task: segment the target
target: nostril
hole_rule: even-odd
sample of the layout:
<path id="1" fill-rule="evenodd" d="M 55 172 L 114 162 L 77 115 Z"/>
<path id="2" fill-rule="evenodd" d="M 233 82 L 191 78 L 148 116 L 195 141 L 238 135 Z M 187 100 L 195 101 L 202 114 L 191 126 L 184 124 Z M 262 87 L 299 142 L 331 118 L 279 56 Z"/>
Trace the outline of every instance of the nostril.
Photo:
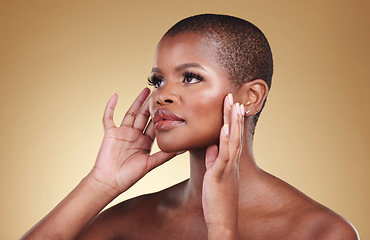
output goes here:
<path id="1" fill-rule="evenodd" d="M 165 99 L 164 101 L 158 100 L 155 102 L 159 105 L 172 104 L 173 104 L 174 101 L 170 99 Z"/>

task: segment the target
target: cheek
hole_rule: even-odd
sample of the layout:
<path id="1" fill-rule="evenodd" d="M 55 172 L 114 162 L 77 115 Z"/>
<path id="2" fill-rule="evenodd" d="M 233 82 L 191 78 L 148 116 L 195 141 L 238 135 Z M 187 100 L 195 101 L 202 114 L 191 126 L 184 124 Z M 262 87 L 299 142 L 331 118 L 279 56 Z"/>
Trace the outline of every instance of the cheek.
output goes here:
<path id="1" fill-rule="evenodd" d="M 202 133 L 203 141 L 209 143 L 208 145 L 218 142 L 219 135 L 223 122 L 223 97 L 218 96 L 213 98 L 208 98 L 207 102 L 201 100 L 197 102 L 195 110 L 190 117 L 192 121 L 189 121 L 189 123 L 196 132 Z"/>
<path id="2" fill-rule="evenodd" d="M 169 152 L 177 152 L 187 150 L 203 149 L 213 144 L 217 144 L 219 141 L 219 136 L 222 125 L 223 115 L 222 117 L 223 98 L 217 97 L 207 100 L 213 100 L 208 102 L 204 99 L 199 99 L 199 101 L 187 101 L 187 103 L 183 105 L 184 108 L 189 110 L 186 114 L 186 124 L 177 127 L 167 132 L 157 133 L 157 144 L 162 151 Z"/>

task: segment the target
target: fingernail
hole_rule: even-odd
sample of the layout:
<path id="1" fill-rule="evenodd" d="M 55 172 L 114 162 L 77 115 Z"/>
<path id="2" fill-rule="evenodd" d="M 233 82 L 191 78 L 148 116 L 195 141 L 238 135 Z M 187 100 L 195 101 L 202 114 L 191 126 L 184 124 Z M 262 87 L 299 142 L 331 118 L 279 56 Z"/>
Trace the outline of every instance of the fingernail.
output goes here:
<path id="1" fill-rule="evenodd" d="M 241 105 L 241 109 L 240 112 L 241 110 L 241 115 L 244 115 L 245 111 L 244 105 L 242 103 Z"/>
<path id="2" fill-rule="evenodd" d="M 235 105 L 237 113 L 238 114 L 240 115 L 241 113 L 240 112 L 240 108 L 239 103 L 236 103 Z"/>
<path id="3" fill-rule="evenodd" d="M 229 128 L 228 124 L 224 124 L 223 128 L 224 130 L 224 132 L 228 137 L 229 133 Z"/>
<path id="4" fill-rule="evenodd" d="M 231 93 L 229 93 L 228 96 L 229 102 L 232 107 L 233 104 L 233 97 Z"/>

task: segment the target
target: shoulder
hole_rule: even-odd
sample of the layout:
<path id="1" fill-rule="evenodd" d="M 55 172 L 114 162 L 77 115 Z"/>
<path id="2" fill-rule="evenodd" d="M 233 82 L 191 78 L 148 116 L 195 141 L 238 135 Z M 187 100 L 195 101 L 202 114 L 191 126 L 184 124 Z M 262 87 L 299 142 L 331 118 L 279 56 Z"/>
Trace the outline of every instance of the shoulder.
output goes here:
<path id="1" fill-rule="evenodd" d="M 168 200 L 168 195 L 172 194 L 178 190 L 181 183 L 158 192 L 139 196 L 122 202 L 101 212 L 81 233 L 78 239 L 114 239 L 118 237 L 121 239 L 140 239 L 140 236 L 132 236 L 136 234 L 144 234 L 143 229 L 149 232 L 153 226 L 161 221 L 163 215 L 161 210 Z"/>
<path id="2" fill-rule="evenodd" d="M 296 198 L 297 205 L 290 209 L 293 217 L 289 220 L 293 220 L 293 231 L 294 239 L 302 239 L 331 240 L 329 239 L 355 240 L 359 239 L 358 233 L 352 224 L 344 218 L 335 212 L 305 195 L 303 194 Z"/>
<path id="3" fill-rule="evenodd" d="M 154 193 L 136 197 L 122 202 L 105 210 L 92 220 L 79 235 L 78 239 L 113 239 L 120 236 L 134 232 L 136 232 L 135 229 L 141 228 L 151 221 L 156 217 L 155 212 L 159 193 Z"/>
<path id="4" fill-rule="evenodd" d="M 294 203 L 290 204 L 291 206 L 285 210 L 285 216 L 288 221 L 290 226 L 288 235 L 292 237 L 291 239 L 302 239 L 331 240 L 329 239 L 355 240 L 359 239 L 358 233 L 352 224 L 344 218 L 330 209 L 305 195 L 297 190 L 295 196 L 291 199 Z"/>
<path id="5" fill-rule="evenodd" d="M 272 182 L 275 187 L 270 196 L 270 200 L 266 200 L 264 206 L 267 206 L 261 218 L 263 223 L 267 222 L 270 230 L 266 232 L 272 233 L 277 236 L 281 236 L 285 239 L 323 239 L 328 240 L 332 239 L 355 240 L 359 239 L 357 232 L 351 223 L 333 211 L 312 199 L 292 186 L 281 180 L 274 177 Z M 256 222 L 261 224 L 261 220 Z"/>
<path id="6" fill-rule="evenodd" d="M 311 209 L 310 211 L 304 212 L 302 214 L 294 232 L 296 234 L 294 235 L 307 236 L 302 239 L 316 239 L 318 240 L 323 239 L 328 240 L 332 239 L 355 240 L 359 239 L 358 233 L 352 224 L 348 221 L 334 212 L 327 208 L 322 206 L 320 206 L 315 209 Z"/>

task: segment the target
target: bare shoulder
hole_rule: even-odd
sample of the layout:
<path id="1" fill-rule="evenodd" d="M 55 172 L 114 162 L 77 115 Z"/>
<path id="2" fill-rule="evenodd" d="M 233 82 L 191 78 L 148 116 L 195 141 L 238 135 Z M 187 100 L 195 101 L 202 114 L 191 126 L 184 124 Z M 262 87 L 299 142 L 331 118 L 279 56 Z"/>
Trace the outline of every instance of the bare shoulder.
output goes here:
<path id="1" fill-rule="evenodd" d="M 296 240 L 300 239 L 304 240 L 312 239 L 321 240 L 319 239 L 331 240 L 329 239 L 355 240 L 359 239 L 358 233 L 351 223 L 333 211 L 312 199 L 287 183 L 271 175 L 268 175 L 268 191 L 263 192 L 263 197 L 258 198 L 259 200 L 257 209 L 247 215 L 245 213 L 241 219 L 245 219 L 241 226 L 244 231 L 245 238 L 258 239 L 270 239 L 272 235 L 277 239 L 292 239 Z"/>
<path id="2" fill-rule="evenodd" d="M 292 203 L 290 209 L 288 206 L 286 213 L 292 224 L 293 228 L 291 228 L 293 237 L 292 239 L 314 239 L 321 240 L 319 239 L 331 240 L 329 239 L 355 240 L 359 239 L 358 233 L 352 224 L 344 218 L 330 209 L 312 199 L 293 187 L 289 185 L 290 190 L 292 194 L 290 195 Z"/>
<path id="3" fill-rule="evenodd" d="M 328 240 L 332 239 L 339 240 L 337 239 L 348 240 L 355 240 L 359 239 L 358 233 L 352 224 L 348 221 L 331 210 L 323 206 L 319 205 L 307 210 L 302 211 L 298 221 L 295 230 L 293 231 L 293 235 L 304 237 L 303 239 L 316 239 L 318 240 L 323 239 Z"/>
<path id="4" fill-rule="evenodd" d="M 136 197 L 122 202 L 112 207 L 105 210 L 98 215 L 87 227 L 82 231 L 77 239 L 115 239 L 123 234 L 125 229 L 132 231 L 139 227 L 139 222 L 142 227 L 145 223 L 145 221 L 149 221 L 150 216 L 153 216 L 152 212 L 153 212 L 158 193 L 154 193 Z"/>
<path id="5" fill-rule="evenodd" d="M 146 194 L 122 202 L 112 207 L 105 210 L 101 213 L 83 229 L 77 239 L 141 239 L 146 233 L 149 237 L 147 239 L 152 238 L 153 234 L 150 234 L 157 231 L 157 226 L 163 223 L 165 214 L 163 210 L 170 200 L 168 199 L 174 199 L 168 196 L 178 196 L 186 182 L 185 181 L 155 193 Z"/>

